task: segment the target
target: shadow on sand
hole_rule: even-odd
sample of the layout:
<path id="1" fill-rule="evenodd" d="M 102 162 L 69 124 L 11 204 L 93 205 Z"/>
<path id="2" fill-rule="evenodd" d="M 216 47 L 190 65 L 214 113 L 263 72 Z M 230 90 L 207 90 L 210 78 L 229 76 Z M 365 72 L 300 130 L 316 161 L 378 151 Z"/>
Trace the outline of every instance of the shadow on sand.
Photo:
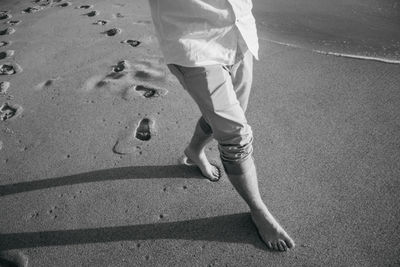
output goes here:
<path id="1" fill-rule="evenodd" d="M 133 240 L 168 239 L 173 239 L 213 241 L 233 243 L 246 243 L 262 249 L 267 249 L 260 239 L 248 213 L 240 213 L 238 214 L 226 215 L 185 221 L 156 223 L 126 226 L 106 227 L 100 228 L 33 232 L 0 234 L 0 251 L 15 249 L 48 246 L 58 246 L 80 244 L 111 242 Z M 166 166 L 139 166 L 108 169 L 67 176 L 5 185 L 0 186 L 0 197 L 12 194 L 55 187 L 84 183 L 98 182 L 110 180 L 159 178 L 187 178 L 205 179 L 195 166 L 179 165 L 170 165 Z"/>
<path id="2" fill-rule="evenodd" d="M 50 246 L 56 246 L 124 241 L 164 239 L 173 239 L 213 241 L 232 243 L 244 243 L 251 244 L 260 249 L 266 250 L 265 246 L 259 238 L 255 227 L 251 221 L 249 213 L 240 213 L 238 214 L 227 215 L 184 221 L 146 224 L 127 226 L 109 227 L 89 229 L 66 230 L 35 232 L 20 233 L 0 234 L 0 251 L 5 250 Z"/>
<path id="3" fill-rule="evenodd" d="M 70 185 L 85 183 L 98 182 L 111 180 L 138 179 L 163 178 L 205 179 L 196 166 L 178 165 L 166 165 L 164 166 L 139 166 L 125 167 L 95 171 L 62 177 L 45 179 L 41 180 L 24 182 L 0 186 L 0 196 L 4 196 L 12 194 L 25 192 L 55 187 Z"/>

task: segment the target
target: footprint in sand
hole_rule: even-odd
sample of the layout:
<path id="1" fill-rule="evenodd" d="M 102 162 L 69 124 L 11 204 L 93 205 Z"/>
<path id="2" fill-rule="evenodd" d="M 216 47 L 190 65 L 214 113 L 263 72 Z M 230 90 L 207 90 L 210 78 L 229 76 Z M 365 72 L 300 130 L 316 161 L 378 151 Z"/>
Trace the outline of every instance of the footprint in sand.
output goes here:
<path id="1" fill-rule="evenodd" d="M 132 47 L 136 47 L 140 45 L 141 43 L 140 41 L 134 40 L 129 40 L 131 39 L 127 40 L 121 41 L 121 43 L 125 43 L 131 45 Z"/>
<path id="2" fill-rule="evenodd" d="M 151 138 L 151 125 L 152 121 L 150 119 L 146 118 L 145 118 L 141 120 L 136 130 L 136 132 L 135 137 L 140 140 L 143 141 L 149 141 Z"/>
<path id="3" fill-rule="evenodd" d="M 87 17 L 92 17 L 96 16 L 100 14 L 98 11 L 91 11 L 91 12 L 83 14 L 84 15 L 89 16 Z"/>
<path id="4" fill-rule="evenodd" d="M 80 9 L 89 9 L 95 7 L 92 5 L 82 5 L 78 7 L 75 8 Z"/>
<path id="5" fill-rule="evenodd" d="M 19 20 L 9 20 L 11 21 L 7 21 L 7 25 L 8 24 L 12 26 L 20 24 L 22 22 Z"/>
<path id="6" fill-rule="evenodd" d="M 0 12 L 0 20 L 10 19 L 12 16 L 11 15 L 6 13 L 7 12 Z"/>
<path id="7" fill-rule="evenodd" d="M 143 141 L 149 141 L 154 134 L 155 136 L 155 131 L 154 127 L 155 123 L 152 119 L 148 118 L 144 118 L 136 125 L 129 125 L 127 128 L 127 134 L 123 137 L 118 139 L 113 149 L 114 152 L 118 154 L 129 154 L 141 149 L 138 142 Z"/>
<path id="8" fill-rule="evenodd" d="M 0 107 L 0 121 L 4 121 L 17 117 L 23 112 L 23 108 L 21 106 L 13 104 L 5 103 Z"/>
<path id="9" fill-rule="evenodd" d="M 36 7 L 29 7 L 23 10 L 22 13 L 34 13 L 39 11 L 43 9 L 42 8 L 38 6 L 34 6 Z"/>
<path id="10" fill-rule="evenodd" d="M 105 86 L 109 83 L 108 82 L 104 80 L 102 80 L 98 81 L 95 85 L 95 87 L 100 88 Z"/>
<path id="11" fill-rule="evenodd" d="M 8 63 L 6 64 L 0 65 L 0 75 L 12 75 L 18 73 L 22 71 L 22 68 L 17 64 L 12 64 Z"/>
<path id="12" fill-rule="evenodd" d="M 130 69 L 130 65 L 128 61 L 124 60 L 121 61 L 116 64 L 118 65 L 113 66 L 113 71 L 115 72 L 119 72 Z"/>
<path id="13" fill-rule="evenodd" d="M 99 87 L 97 88 L 108 86 L 110 90 L 114 92 L 118 92 L 121 91 L 121 86 L 125 87 L 127 83 L 127 79 L 121 80 L 121 78 L 127 77 L 129 71 L 131 67 L 128 61 L 124 60 L 120 61 L 116 64 L 117 65 L 112 66 L 112 71 L 106 76 L 102 79 L 96 82 L 95 87 Z"/>
<path id="14" fill-rule="evenodd" d="M 0 47 L 4 47 L 9 45 L 10 43 L 11 42 L 4 41 L 0 41 Z"/>
<path id="15" fill-rule="evenodd" d="M 0 35 L 10 35 L 14 33 L 15 33 L 15 29 L 10 27 L 6 29 L 0 31 Z"/>
<path id="16" fill-rule="evenodd" d="M 105 34 L 108 36 L 114 36 L 122 32 L 122 30 L 117 28 L 113 28 L 109 30 L 108 30 L 102 33 Z"/>
<path id="17" fill-rule="evenodd" d="M 54 82 L 58 80 L 61 80 L 61 77 L 57 77 L 57 78 L 50 79 L 40 83 L 34 87 L 35 90 L 39 90 L 38 91 L 50 86 L 53 85 Z"/>
<path id="18" fill-rule="evenodd" d="M 109 22 L 105 20 L 98 20 L 92 24 L 99 25 L 105 25 Z"/>
<path id="19" fill-rule="evenodd" d="M 9 50 L 1 52 L 0 53 L 0 60 L 12 57 L 14 54 L 14 50 Z"/>
<path id="20" fill-rule="evenodd" d="M 141 85 L 137 85 L 134 89 L 135 89 L 135 91 L 142 95 L 145 98 L 153 98 L 162 96 L 166 95 L 168 91 L 165 89 L 160 89 L 152 88 Z"/>
<path id="21" fill-rule="evenodd" d="M 57 5 L 59 7 L 67 7 L 72 5 L 70 2 L 67 2 Z"/>
<path id="22" fill-rule="evenodd" d="M 10 86 L 10 82 L 6 81 L 2 81 L 1 83 L 0 81 L 0 95 L 5 95 L 7 92 Z"/>

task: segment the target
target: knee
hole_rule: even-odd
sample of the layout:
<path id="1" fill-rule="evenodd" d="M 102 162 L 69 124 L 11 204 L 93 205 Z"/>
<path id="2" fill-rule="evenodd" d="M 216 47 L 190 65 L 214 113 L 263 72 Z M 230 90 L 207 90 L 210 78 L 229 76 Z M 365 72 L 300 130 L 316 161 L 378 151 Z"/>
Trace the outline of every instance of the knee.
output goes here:
<path id="1" fill-rule="evenodd" d="M 231 143 L 219 143 L 220 157 L 227 175 L 241 175 L 248 172 L 252 167 L 254 165 L 252 156 L 253 150 L 252 142 L 253 140 L 252 134 L 243 135 L 230 139 Z"/>
<path id="2" fill-rule="evenodd" d="M 253 143 L 253 135 L 250 129 L 245 133 L 238 135 L 231 135 L 225 139 L 221 142 L 219 142 L 219 147 L 221 159 L 223 162 L 238 163 L 242 162 L 252 156 L 253 150 L 252 141 Z"/>

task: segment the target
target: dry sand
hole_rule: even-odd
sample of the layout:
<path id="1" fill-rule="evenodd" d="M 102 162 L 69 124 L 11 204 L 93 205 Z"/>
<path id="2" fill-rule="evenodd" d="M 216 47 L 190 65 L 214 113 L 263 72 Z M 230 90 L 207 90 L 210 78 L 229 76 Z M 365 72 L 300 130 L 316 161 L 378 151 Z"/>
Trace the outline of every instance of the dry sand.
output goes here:
<path id="1" fill-rule="evenodd" d="M 258 167 L 262 195 L 273 213 L 296 241 L 298 247 L 287 253 L 275 253 L 268 251 L 257 235 L 246 206 L 233 189 L 226 177 L 216 184 L 203 179 L 196 168 L 179 164 L 179 160 L 199 114 L 193 102 L 165 67 L 154 36 L 147 1 L 54 1 L 48 6 L 45 1 L 1 1 L 1 9 L 11 17 L 0 20 L 0 41 L 9 42 L 0 52 L 12 50 L 13 54 L 0 60 L 4 72 L 17 70 L 13 75 L 0 75 L 0 82 L 10 82 L 0 97 L 1 113 L 0 136 L 0 264 L 7 265 L 6 260 L 33 266 L 400 266 L 399 206 L 400 148 L 400 65 L 328 56 L 263 41 L 261 45 L 261 61 L 255 63 L 255 81 L 248 117 L 255 133 L 255 156 Z M 212 161 L 219 162 L 217 149 L 214 142 L 207 151 Z"/>

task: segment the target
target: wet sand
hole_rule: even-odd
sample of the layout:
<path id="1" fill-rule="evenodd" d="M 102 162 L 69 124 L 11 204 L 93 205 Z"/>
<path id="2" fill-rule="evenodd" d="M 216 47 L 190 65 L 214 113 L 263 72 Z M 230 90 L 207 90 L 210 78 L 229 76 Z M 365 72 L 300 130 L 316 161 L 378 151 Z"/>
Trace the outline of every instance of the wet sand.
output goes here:
<path id="1" fill-rule="evenodd" d="M 0 266 L 8 261 L 30 266 L 347 266 L 397 266 L 400 262 L 399 210 L 400 144 L 400 65 L 324 55 L 305 49 L 272 43 L 260 20 L 261 61 L 255 62 L 255 78 L 248 118 L 255 134 L 255 153 L 262 194 L 272 212 L 296 241 L 297 247 L 288 253 L 269 252 L 257 235 L 246 206 L 236 193 L 225 176 L 217 184 L 204 179 L 195 167 L 182 165 L 180 160 L 199 113 L 193 102 L 166 69 L 154 35 L 146 1 L 54 1 L 48 5 L 46 1 L 2 1 L 0 10 L 12 17 L 0 21 L 0 31 L 13 28 L 0 37 L 0 41 L 7 43 L 0 51 L 14 50 L 0 61 L 6 74 L 0 76 L 0 82 L 10 82 L 0 95 L 1 118 L 0 131 Z M 211 161 L 219 163 L 217 147 L 214 142 L 207 151 Z M 269 1 L 271 8 L 283 4 Z M 8 21 L 21 21 L 11 27 Z"/>
<path id="2" fill-rule="evenodd" d="M 349 57 L 365 58 L 400 64 L 400 3 L 396 0 L 383 1 L 369 0 L 349 0 L 334 1 L 322 0 L 304 0 L 300 1 L 290 0 L 277 1 L 273 0 L 255 1 L 254 12 L 257 20 L 260 37 L 265 41 L 274 42 L 291 46 L 304 48 L 322 53 L 327 53 Z"/>

